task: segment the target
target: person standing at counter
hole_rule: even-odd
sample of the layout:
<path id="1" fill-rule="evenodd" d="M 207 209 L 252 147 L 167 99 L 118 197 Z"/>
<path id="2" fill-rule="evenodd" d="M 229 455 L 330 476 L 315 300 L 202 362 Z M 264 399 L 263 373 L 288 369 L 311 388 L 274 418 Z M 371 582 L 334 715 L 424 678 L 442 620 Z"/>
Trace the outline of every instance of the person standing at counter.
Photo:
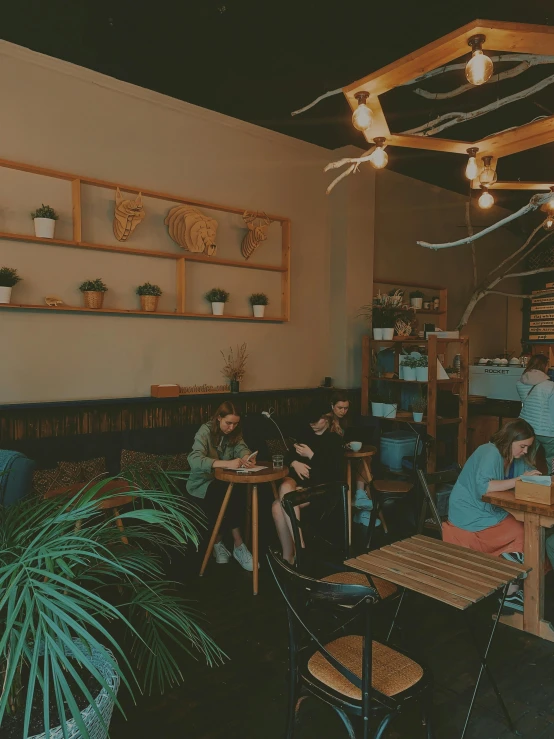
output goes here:
<path id="1" fill-rule="evenodd" d="M 479 446 L 466 462 L 450 495 L 448 521 L 443 524 L 442 533 L 444 541 L 493 555 L 500 556 L 518 563 L 523 563 L 524 535 L 524 525 L 505 510 L 482 500 L 482 496 L 490 492 L 514 490 L 517 477 L 540 474 L 534 467 L 534 455 L 535 435 L 531 426 L 521 418 L 508 423 L 493 435 L 490 442 Z M 504 606 L 513 611 L 523 612 L 523 591 L 515 584 L 510 586 Z M 554 563 L 554 539 L 546 539 L 546 551 L 550 562 Z"/>
<path id="2" fill-rule="evenodd" d="M 190 495 L 197 498 L 207 517 L 209 526 L 213 528 L 229 484 L 214 478 L 214 468 L 224 468 L 254 467 L 255 461 L 250 460 L 251 452 L 243 440 L 241 424 L 241 411 L 234 403 L 227 401 L 221 404 L 209 422 L 202 425 L 195 436 L 192 450 L 188 457 L 191 472 L 187 485 L 187 490 Z M 242 539 L 239 522 L 244 520 L 245 500 L 241 485 L 236 485 L 231 495 L 222 524 L 221 530 L 230 528 L 234 543 L 233 557 L 245 570 L 253 571 L 253 557 Z M 213 550 L 217 564 L 224 564 L 229 562 L 231 555 L 219 535 Z"/>
<path id="3" fill-rule="evenodd" d="M 537 441 L 544 449 L 547 467 L 547 474 L 552 474 L 552 466 L 554 458 L 554 384 L 546 373 L 549 365 L 548 357 L 543 354 L 536 354 L 531 357 L 525 370 L 516 386 L 519 395 L 522 402 L 520 417 L 529 423 L 534 429 Z"/>

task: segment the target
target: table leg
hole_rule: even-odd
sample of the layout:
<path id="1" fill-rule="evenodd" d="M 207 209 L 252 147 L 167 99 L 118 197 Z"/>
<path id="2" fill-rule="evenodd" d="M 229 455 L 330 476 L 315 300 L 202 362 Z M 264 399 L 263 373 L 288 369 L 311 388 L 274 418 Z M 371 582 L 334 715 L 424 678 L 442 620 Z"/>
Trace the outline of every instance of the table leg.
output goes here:
<path id="1" fill-rule="evenodd" d="M 346 472 L 347 476 L 347 500 L 348 522 L 348 543 L 351 547 L 352 529 L 352 471 L 351 460 L 347 458 L 347 468 Z"/>
<path id="2" fill-rule="evenodd" d="M 246 496 L 246 509 L 244 530 L 245 536 L 245 542 L 248 547 L 251 543 L 251 527 L 252 505 L 252 496 L 251 485 L 247 485 Z"/>
<path id="3" fill-rule="evenodd" d="M 121 541 L 125 544 L 129 543 L 127 536 L 126 538 L 124 527 L 120 517 L 120 514 L 118 508 L 114 508 L 113 513 L 117 527 L 121 533 Z"/>
<path id="4" fill-rule="evenodd" d="M 370 483 L 373 478 L 369 469 L 366 459 L 362 458 L 362 462 L 364 470 L 368 484 Z M 385 534 L 388 534 L 388 531 L 384 515 L 382 509 L 379 512 L 379 517 Z M 368 494 L 371 500 L 371 493 L 368 489 Z"/>
<path id="5" fill-rule="evenodd" d="M 540 515 L 526 512 L 524 518 L 524 557 L 525 565 L 532 567 L 524 583 L 524 599 L 523 630 L 536 635 L 540 635 L 540 625 L 544 612 L 544 530 L 540 525 Z"/>
<path id="6" fill-rule="evenodd" d="M 258 491 L 257 486 L 255 483 L 252 487 L 252 546 L 253 568 L 253 594 L 257 596 L 258 590 L 258 574 L 259 576 L 258 567 Z"/>
<path id="7" fill-rule="evenodd" d="M 218 535 L 221 524 L 233 489 L 233 483 L 230 483 L 228 487 L 219 512 L 202 564 L 200 572 L 200 576 L 202 577 L 207 566 L 216 539 Z"/>

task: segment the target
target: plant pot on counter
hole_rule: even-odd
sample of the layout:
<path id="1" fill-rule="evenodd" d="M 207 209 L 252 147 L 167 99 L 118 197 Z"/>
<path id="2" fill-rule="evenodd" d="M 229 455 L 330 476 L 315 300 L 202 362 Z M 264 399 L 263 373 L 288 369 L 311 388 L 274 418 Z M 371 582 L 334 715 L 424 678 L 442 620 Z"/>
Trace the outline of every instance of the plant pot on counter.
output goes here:
<path id="1" fill-rule="evenodd" d="M 10 304 L 11 300 L 12 287 L 0 286 L 0 303 L 5 304 Z"/>
<path id="2" fill-rule="evenodd" d="M 157 310 L 159 300 L 159 296 L 149 295 L 140 295 L 141 310 L 147 312 L 156 312 Z"/>
<path id="3" fill-rule="evenodd" d="M 40 238 L 46 238 L 53 239 L 54 237 L 56 220 L 49 218 L 34 218 L 33 221 L 34 223 L 35 235 Z"/>
<path id="4" fill-rule="evenodd" d="M 101 309 L 103 305 L 104 297 L 105 292 L 101 291 L 83 291 L 84 301 L 85 307 L 91 309 Z"/>
<path id="5" fill-rule="evenodd" d="M 375 417 L 383 417 L 384 413 L 384 404 L 381 402 L 371 402 L 372 411 L 372 415 Z"/>
<path id="6" fill-rule="evenodd" d="M 212 309 L 212 314 L 215 315 L 223 315 L 224 313 L 224 309 L 225 303 L 223 302 L 213 302 L 211 303 Z"/>
<path id="7" fill-rule="evenodd" d="M 393 339 L 394 335 L 394 328 L 384 328 L 382 329 L 383 335 L 383 340 L 390 341 Z"/>

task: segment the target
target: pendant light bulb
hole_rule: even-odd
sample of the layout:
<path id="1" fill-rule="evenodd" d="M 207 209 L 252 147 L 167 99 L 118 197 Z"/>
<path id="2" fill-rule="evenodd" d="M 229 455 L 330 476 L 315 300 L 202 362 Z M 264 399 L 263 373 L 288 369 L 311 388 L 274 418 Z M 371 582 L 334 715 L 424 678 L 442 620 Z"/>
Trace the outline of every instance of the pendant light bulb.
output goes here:
<path id="1" fill-rule="evenodd" d="M 369 160 L 372 166 L 376 169 L 383 169 L 388 163 L 388 156 L 383 146 L 385 142 L 385 137 L 378 137 L 374 139 L 376 147 L 372 154 L 370 155 Z"/>
<path id="2" fill-rule="evenodd" d="M 482 209 L 487 209 L 491 208 L 494 203 L 494 199 L 490 192 L 485 188 L 483 188 L 483 191 L 478 201 L 479 207 Z"/>
<path id="3" fill-rule="evenodd" d="M 465 175 L 468 180 L 472 181 L 476 179 L 479 173 L 479 168 L 475 156 L 479 149 L 475 147 L 472 147 L 467 150 L 469 157 L 466 167 L 465 171 Z"/>
<path id="4" fill-rule="evenodd" d="M 472 47 L 472 54 L 471 59 L 467 62 L 465 70 L 466 77 L 471 84 L 476 85 L 481 85 L 487 82 L 493 74 L 493 64 L 491 59 L 482 52 L 482 45 L 487 38 L 483 35 L 475 35 L 468 40 L 468 44 Z"/>
<path id="5" fill-rule="evenodd" d="M 370 128 L 373 122 L 373 115 L 370 109 L 366 104 L 366 101 L 370 94 L 362 90 L 354 95 L 358 102 L 358 107 L 353 111 L 352 120 L 353 126 L 358 130 L 364 132 Z"/>
<path id="6" fill-rule="evenodd" d="M 483 156 L 483 163 L 484 167 L 479 177 L 480 184 L 488 187 L 493 184 L 497 181 L 497 174 L 495 170 L 491 167 L 492 156 Z"/>
<path id="7" fill-rule="evenodd" d="M 549 215 L 545 221 L 544 220 L 543 226 L 544 230 L 549 231 L 554 230 L 554 215 Z"/>
<path id="8" fill-rule="evenodd" d="M 551 192 L 551 196 L 549 201 L 547 201 L 546 206 L 546 210 L 549 212 L 554 214 L 554 186 L 553 186 L 551 187 L 550 188 Z"/>

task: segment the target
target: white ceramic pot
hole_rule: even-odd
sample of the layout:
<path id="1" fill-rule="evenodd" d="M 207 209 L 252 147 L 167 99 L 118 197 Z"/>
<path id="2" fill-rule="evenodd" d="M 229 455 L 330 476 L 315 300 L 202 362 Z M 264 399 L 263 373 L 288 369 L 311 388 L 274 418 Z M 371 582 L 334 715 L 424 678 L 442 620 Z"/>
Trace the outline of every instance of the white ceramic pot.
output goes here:
<path id="1" fill-rule="evenodd" d="M 35 236 L 42 238 L 54 238 L 55 226 L 56 222 L 54 219 L 46 218 L 34 218 Z"/>
<path id="2" fill-rule="evenodd" d="M 379 402 L 373 402 L 371 403 L 372 409 L 372 415 L 375 417 L 383 417 L 384 413 L 384 404 Z"/>
<path id="3" fill-rule="evenodd" d="M 382 329 L 383 335 L 383 340 L 385 340 L 389 341 L 393 339 L 394 333 L 394 328 L 384 328 Z"/>
<path id="4" fill-rule="evenodd" d="M 422 382 L 427 382 L 428 380 L 428 367 L 418 367 L 415 369 L 416 379 L 417 381 Z"/>
<path id="5" fill-rule="evenodd" d="M 403 379 L 406 381 L 414 381 L 417 379 L 416 376 L 416 368 L 405 366 L 403 366 Z"/>
<path id="6" fill-rule="evenodd" d="M 383 329 L 381 328 L 373 328 L 373 336 L 374 340 L 382 340 L 383 338 Z"/>
<path id="7" fill-rule="evenodd" d="M 260 318 L 264 317 L 265 307 L 265 305 L 259 305 L 253 304 L 255 305 L 252 305 L 254 317 Z"/>
<path id="8" fill-rule="evenodd" d="M 416 309 L 421 309 L 423 300 L 422 298 L 412 298 L 410 299 L 411 307 L 412 307 Z"/>
<path id="9" fill-rule="evenodd" d="M 213 302 L 211 303 L 212 309 L 212 314 L 215 315 L 223 315 L 224 313 L 224 307 L 225 303 L 223 302 Z"/>
<path id="10" fill-rule="evenodd" d="M 11 298 L 12 287 L 10 287 L 0 286 L 0 303 L 6 304 L 10 304 Z"/>
<path id="11" fill-rule="evenodd" d="M 383 406 L 383 417 L 385 418 L 392 419 L 396 418 L 397 412 L 397 403 L 392 404 L 384 403 Z"/>
<path id="12" fill-rule="evenodd" d="M 423 419 L 423 412 L 415 412 L 414 410 L 413 414 L 413 418 L 414 422 L 419 423 L 421 423 Z"/>

